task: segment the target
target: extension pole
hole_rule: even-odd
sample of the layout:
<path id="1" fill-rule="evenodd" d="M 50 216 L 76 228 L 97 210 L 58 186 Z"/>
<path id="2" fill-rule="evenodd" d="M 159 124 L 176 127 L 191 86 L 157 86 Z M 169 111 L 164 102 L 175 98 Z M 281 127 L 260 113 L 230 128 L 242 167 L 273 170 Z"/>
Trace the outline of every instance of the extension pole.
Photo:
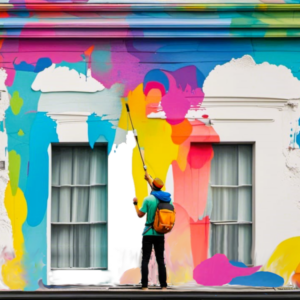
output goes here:
<path id="1" fill-rule="evenodd" d="M 144 170 L 145 170 L 146 172 L 147 168 L 144 161 L 143 154 L 142 156 L 140 145 L 139 145 L 137 133 L 135 129 L 134 128 L 130 113 L 129 105 L 126 103 L 125 102 L 126 107 L 130 120 L 134 135 L 136 141 L 138 146 L 139 151 L 142 161 Z"/>
<path id="2" fill-rule="evenodd" d="M 152 190 L 153 189 L 152 182 L 147 172 L 147 168 L 145 163 L 144 160 L 141 150 L 138 140 L 137 132 L 134 128 L 130 113 L 129 105 L 126 103 L 125 102 L 126 108 L 126 109 L 128 113 L 130 120 L 134 135 L 136 142 L 138 146 L 139 152 L 142 160 L 143 166 L 145 173 L 148 177 L 147 181 Z"/>

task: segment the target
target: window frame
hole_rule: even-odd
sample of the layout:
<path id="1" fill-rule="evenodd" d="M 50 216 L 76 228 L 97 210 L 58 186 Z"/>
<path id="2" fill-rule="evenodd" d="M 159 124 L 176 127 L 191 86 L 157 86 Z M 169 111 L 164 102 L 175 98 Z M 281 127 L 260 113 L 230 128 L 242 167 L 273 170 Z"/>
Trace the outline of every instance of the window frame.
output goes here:
<path id="1" fill-rule="evenodd" d="M 50 277 L 55 273 L 57 274 L 63 272 L 72 272 L 72 275 L 76 273 L 79 277 L 83 275 L 87 275 L 89 273 L 101 272 L 109 270 L 109 234 L 108 236 L 109 228 L 109 178 L 108 174 L 109 170 L 109 166 L 108 151 L 107 154 L 107 185 L 106 183 L 107 191 L 107 219 L 106 223 L 107 237 L 107 268 L 51 268 L 51 224 L 52 226 L 51 217 L 52 193 L 52 151 L 53 147 L 75 147 L 86 146 L 90 147 L 89 142 L 56 142 L 50 144 L 48 148 L 48 157 L 49 167 L 48 172 L 49 176 L 48 181 L 48 192 L 47 215 L 47 283 L 51 285 L 52 281 Z M 94 147 L 105 146 L 106 148 L 108 150 L 108 143 L 106 142 L 95 142 Z"/>
<path id="2" fill-rule="evenodd" d="M 223 141 L 225 142 L 212 142 L 211 145 L 232 145 L 230 146 L 237 145 L 235 146 L 242 145 L 248 145 L 252 146 L 252 186 L 251 184 L 252 190 L 251 205 L 252 215 L 252 221 L 250 222 L 241 222 L 237 223 L 231 222 L 211 222 L 211 219 L 209 219 L 209 223 L 210 227 L 209 232 L 211 229 L 211 224 L 221 225 L 236 225 L 241 224 L 252 225 L 251 236 L 252 240 L 251 245 L 251 264 L 246 265 L 250 267 L 255 265 L 254 248 L 255 250 L 255 195 L 255 161 L 256 147 L 256 143 L 252 141 L 239 141 L 229 142 Z M 208 249 L 208 258 L 212 258 L 211 251 L 211 246 L 210 244 L 211 238 L 209 238 Z"/>

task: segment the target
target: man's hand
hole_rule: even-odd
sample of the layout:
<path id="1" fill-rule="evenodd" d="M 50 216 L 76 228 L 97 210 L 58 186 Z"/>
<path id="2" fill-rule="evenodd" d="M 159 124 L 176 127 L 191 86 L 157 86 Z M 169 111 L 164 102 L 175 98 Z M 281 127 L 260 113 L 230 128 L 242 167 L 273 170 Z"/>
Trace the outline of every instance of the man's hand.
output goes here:
<path id="1" fill-rule="evenodd" d="M 137 205 L 138 201 L 139 200 L 135 197 L 134 199 L 133 197 L 133 204 L 134 202 L 136 212 L 138 217 L 140 218 L 144 216 L 146 214 L 142 212 L 141 212 L 138 207 Z"/>

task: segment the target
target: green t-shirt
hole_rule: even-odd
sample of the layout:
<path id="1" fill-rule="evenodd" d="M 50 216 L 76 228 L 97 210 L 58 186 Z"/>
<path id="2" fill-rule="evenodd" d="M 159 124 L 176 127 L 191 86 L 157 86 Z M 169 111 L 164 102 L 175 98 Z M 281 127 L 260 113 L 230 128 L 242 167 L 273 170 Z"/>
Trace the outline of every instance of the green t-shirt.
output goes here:
<path id="1" fill-rule="evenodd" d="M 147 218 L 146 223 L 149 224 L 154 222 L 155 215 L 157 207 L 157 206 L 159 202 L 152 194 L 144 199 L 143 204 L 140 210 L 142 212 L 147 214 Z M 165 234 L 157 233 L 154 229 L 150 229 L 149 231 L 142 235 L 147 236 L 162 236 Z M 149 226 L 146 226 L 144 230 L 145 231 Z"/>

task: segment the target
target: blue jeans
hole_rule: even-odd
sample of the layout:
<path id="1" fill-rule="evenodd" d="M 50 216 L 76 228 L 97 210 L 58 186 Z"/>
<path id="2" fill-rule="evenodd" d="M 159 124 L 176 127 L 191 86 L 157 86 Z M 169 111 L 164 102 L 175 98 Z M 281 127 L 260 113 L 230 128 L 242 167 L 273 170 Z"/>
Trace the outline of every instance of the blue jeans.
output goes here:
<path id="1" fill-rule="evenodd" d="M 156 259 L 158 266 L 159 279 L 161 287 L 167 287 L 167 283 L 166 280 L 167 278 L 166 273 L 166 269 L 164 259 L 164 236 L 143 236 L 142 245 L 142 267 L 141 265 L 142 273 L 142 287 L 147 287 L 148 285 L 148 266 L 152 250 L 152 246 L 154 246 L 155 253 Z"/>

